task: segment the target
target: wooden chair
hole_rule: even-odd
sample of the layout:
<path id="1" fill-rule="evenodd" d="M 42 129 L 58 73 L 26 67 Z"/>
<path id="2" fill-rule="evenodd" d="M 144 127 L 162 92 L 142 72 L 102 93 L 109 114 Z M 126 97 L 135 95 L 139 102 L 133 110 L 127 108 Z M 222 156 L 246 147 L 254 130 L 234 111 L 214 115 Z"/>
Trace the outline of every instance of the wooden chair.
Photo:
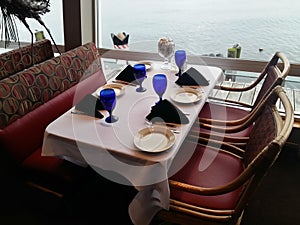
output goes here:
<path id="1" fill-rule="evenodd" d="M 210 138 L 214 138 L 218 140 L 223 140 L 241 147 L 245 145 L 248 139 L 252 126 L 244 127 L 245 129 L 237 130 L 235 133 L 231 132 L 231 134 L 227 133 L 226 135 L 211 131 L 211 126 L 209 125 L 227 127 L 241 125 L 252 116 L 250 115 L 270 91 L 277 85 L 282 85 L 283 81 L 286 77 L 290 68 L 290 64 L 285 55 L 279 52 L 276 52 L 261 74 L 253 83 L 246 87 L 242 88 L 220 87 L 221 90 L 236 92 L 245 92 L 255 88 L 263 82 L 253 105 L 245 104 L 245 103 L 227 100 L 224 104 L 209 102 L 205 104 L 198 117 L 199 121 L 198 120 L 192 130 L 195 133 L 199 133 L 200 137 Z M 282 69 L 279 69 L 277 64 L 280 59 L 283 64 Z M 231 105 L 226 105 L 229 101 Z M 221 131 L 221 133 L 225 131 Z"/>
<path id="2" fill-rule="evenodd" d="M 228 125 L 233 123 L 229 121 L 240 119 L 249 113 L 260 101 L 262 99 L 277 85 L 282 85 L 283 80 L 286 78 L 290 69 L 290 65 L 289 61 L 283 53 L 276 52 L 255 81 L 249 85 L 244 87 L 238 88 L 222 86 L 216 86 L 221 90 L 240 93 L 245 92 L 252 90 L 256 88 L 262 83 L 260 90 L 257 95 L 253 104 L 247 104 L 239 101 L 223 100 L 222 101 L 223 104 L 219 104 L 215 102 L 211 102 L 206 103 L 204 107 L 199 114 L 199 118 L 200 122 L 207 123 L 211 123 L 218 124 L 219 122 L 224 125 L 224 121 L 228 121 Z M 279 59 L 283 65 L 281 70 L 278 66 L 278 63 Z M 224 106 L 224 101 L 230 105 Z M 209 99 L 221 100 L 212 97 Z M 213 111 L 213 113 L 210 112 Z"/>
<path id="3" fill-rule="evenodd" d="M 257 111 L 255 123 L 251 132 L 249 142 L 244 150 L 232 145 L 223 142 L 221 146 L 216 142 L 201 137 L 197 146 L 192 156 L 186 164 L 176 174 L 169 178 L 170 192 L 170 206 L 169 210 L 162 210 L 157 213 L 152 223 L 159 221 L 167 221 L 172 223 L 186 225 L 239 224 L 246 206 L 258 185 L 276 160 L 288 138 L 293 127 L 294 115 L 292 106 L 287 96 L 281 87 L 277 86 L 265 100 L 265 104 L 262 111 Z M 201 161 L 208 156 L 214 157 L 208 168 L 199 170 Z M 274 102 L 278 98 L 283 105 L 285 110 L 285 119 L 283 120 Z M 181 149 L 184 151 L 188 149 Z"/>

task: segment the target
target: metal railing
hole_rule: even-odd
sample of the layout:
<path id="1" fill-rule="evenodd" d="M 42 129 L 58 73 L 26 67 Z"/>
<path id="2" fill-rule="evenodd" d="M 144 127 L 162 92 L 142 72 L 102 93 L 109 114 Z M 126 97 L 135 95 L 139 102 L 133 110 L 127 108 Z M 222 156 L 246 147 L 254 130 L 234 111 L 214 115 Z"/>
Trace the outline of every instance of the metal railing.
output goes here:
<path id="1" fill-rule="evenodd" d="M 192 64 L 200 64 L 220 67 L 224 70 L 229 70 L 251 72 L 258 73 L 262 71 L 268 61 L 248 60 L 240 58 L 227 58 L 215 57 L 192 55 L 188 55 L 188 62 Z M 99 48 L 99 52 L 101 56 L 105 58 L 116 59 L 128 60 L 137 61 L 146 59 L 147 60 L 157 60 L 159 61 L 163 59 L 156 53 L 138 52 L 127 50 L 119 50 L 115 49 Z M 289 74 L 291 76 L 300 77 L 300 64 L 291 64 L 291 68 Z M 281 63 L 279 63 L 279 67 L 281 67 Z"/>

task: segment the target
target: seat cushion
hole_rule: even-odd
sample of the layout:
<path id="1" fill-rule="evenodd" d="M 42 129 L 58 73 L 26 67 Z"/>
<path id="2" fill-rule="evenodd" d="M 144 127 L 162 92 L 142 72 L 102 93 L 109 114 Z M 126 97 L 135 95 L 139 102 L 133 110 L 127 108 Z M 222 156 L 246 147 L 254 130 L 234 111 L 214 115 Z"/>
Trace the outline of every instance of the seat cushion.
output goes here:
<path id="1" fill-rule="evenodd" d="M 20 117 L 16 115 L 12 118 L 19 118 L 7 126 L 3 129 L 0 129 L 0 141 L 1 151 L 5 152 L 8 158 L 10 158 L 13 164 L 18 164 L 35 151 L 42 144 L 44 132 L 48 124 L 49 124 L 54 120 L 80 101 L 85 95 L 93 92 L 98 88 L 107 83 L 101 69 L 99 71 L 68 89 L 46 102 L 40 105 L 33 110 Z M 0 127 L 5 124 L 5 119 L 2 120 L 3 113 L 0 113 Z M 18 141 L 15 141 L 17 136 Z"/>
<path id="2" fill-rule="evenodd" d="M 244 164 L 240 159 L 228 153 L 220 151 L 216 151 L 215 149 L 209 147 L 205 147 L 201 145 L 197 145 L 195 151 L 190 159 L 183 168 L 174 175 L 170 179 L 179 181 L 201 187 L 216 187 L 225 185 L 234 179 L 242 173 L 244 169 Z M 242 187 L 234 191 L 225 194 L 214 196 L 203 196 L 189 193 L 171 188 L 171 199 L 178 200 L 190 204 L 202 207 L 214 209 L 233 209 L 237 202 L 242 191 Z"/>
<path id="3" fill-rule="evenodd" d="M 87 172 L 87 168 L 79 166 L 63 159 L 54 157 L 41 156 L 41 147 L 35 151 L 35 152 L 25 159 L 21 165 L 21 170 L 26 179 L 33 182 L 51 189 L 59 191 L 64 191 L 73 187 L 71 186 L 73 185 L 81 180 Z"/>

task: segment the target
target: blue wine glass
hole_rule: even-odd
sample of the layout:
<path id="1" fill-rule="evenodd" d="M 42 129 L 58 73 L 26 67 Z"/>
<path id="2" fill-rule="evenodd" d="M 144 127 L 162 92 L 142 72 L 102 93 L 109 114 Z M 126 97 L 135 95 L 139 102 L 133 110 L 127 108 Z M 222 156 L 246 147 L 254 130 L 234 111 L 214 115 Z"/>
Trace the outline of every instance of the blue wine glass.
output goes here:
<path id="1" fill-rule="evenodd" d="M 159 97 L 159 101 L 157 103 L 161 102 L 162 101 L 162 97 L 166 90 L 167 86 L 167 78 L 165 74 L 156 74 L 155 76 L 154 74 L 152 81 L 155 92 L 157 93 Z"/>
<path id="2" fill-rule="evenodd" d="M 108 123 L 113 123 L 117 121 L 118 121 L 118 117 L 112 115 L 112 112 L 116 105 L 116 95 L 114 90 L 110 88 L 106 89 L 104 89 L 100 91 L 100 100 L 102 103 L 105 109 L 108 111 L 109 115 L 105 120 Z"/>
<path id="3" fill-rule="evenodd" d="M 175 53 L 175 62 L 178 68 L 178 73 L 174 75 L 178 76 L 181 76 L 182 74 L 182 68 L 184 65 L 186 61 L 186 54 L 185 50 L 177 50 Z"/>
<path id="4" fill-rule="evenodd" d="M 146 88 L 142 87 L 142 84 L 144 80 L 146 77 L 146 68 L 144 64 L 135 64 L 133 68 L 134 68 L 134 69 L 133 73 L 136 80 L 139 84 L 140 86 L 135 90 L 138 92 L 145 92 L 146 90 Z"/>

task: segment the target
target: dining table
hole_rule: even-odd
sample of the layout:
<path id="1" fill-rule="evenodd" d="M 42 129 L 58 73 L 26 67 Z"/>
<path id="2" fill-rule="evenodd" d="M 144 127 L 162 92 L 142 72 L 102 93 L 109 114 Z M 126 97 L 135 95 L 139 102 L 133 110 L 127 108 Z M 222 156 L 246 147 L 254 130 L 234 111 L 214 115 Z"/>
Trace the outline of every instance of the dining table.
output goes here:
<path id="1" fill-rule="evenodd" d="M 205 86 L 194 86 L 190 87 L 180 86 L 175 83 L 178 78 L 174 70 L 161 70 L 162 62 L 154 61 L 149 61 L 146 73 L 146 78 L 142 84 L 147 90 L 143 92 L 136 92 L 137 87 L 132 83 L 119 82 L 115 79 L 118 74 L 108 80 L 106 85 L 91 94 L 99 99 L 99 91 L 106 87 L 119 87 L 115 107 L 112 114 L 118 117 L 118 121 L 111 123 L 104 122 L 108 114 L 104 109 L 99 111 L 105 116 L 101 119 L 89 116 L 77 112 L 74 107 L 49 124 L 45 130 L 41 156 L 50 156 L 63 158 L 81 166 L 89 166 L 101 175 L 112 181 L 133 186 L 138 190 L 137 195 L 132 200 L 128 207 L 128 212 L 133 224 L 138 225 L 145 225 L 149 224 L 157 212 L 162 209 L 168 210 L 170 193 L 168 182 L 168 178 L 182 168 L 192 154 L 192 151 L 185 151 L 186 148 L 193 149 L 193 144 L 186 142 L 186 138 L 198 117 L 200 111 L 216 84 L 225 78 L 222 69 L 217 67 L 204 65 L 191 65 L 187 64 L 187 68 L 193 67 L 205 77 L 209 84 Z M 159 99 L 153 88 L 152 79 L 155 74 L 165 74 L 167 78 L 167 87 L 162 99 L 167 100 L 188 118 L 188 123 L 183 124 L 151 123 L 145 119 Z M 198 97 L 189 99 L 193 91 L 197 91 Z M 150 142 L 143 136 L 149 134 Z M 193 90 L 185 95 L 184 90 Z M 153 141 L 153 137 L 158 140 Z M 153 129 L 156 133 L 152 134 Z"/>

